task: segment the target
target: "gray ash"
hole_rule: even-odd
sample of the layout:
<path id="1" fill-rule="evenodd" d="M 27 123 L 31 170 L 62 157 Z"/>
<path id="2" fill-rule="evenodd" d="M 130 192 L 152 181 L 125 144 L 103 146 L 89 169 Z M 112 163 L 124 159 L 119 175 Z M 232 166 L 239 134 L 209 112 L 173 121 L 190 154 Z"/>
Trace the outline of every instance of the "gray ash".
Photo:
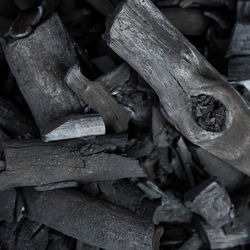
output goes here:
<path id="1" fill-rule="evenodd" d="M 219 132 L 223 131 L 225 127 L 226 115 L 226 109 L 223 103 L 213 97 L 208 95 L 202 94 L 203 95 L 193 96 L 191 97 L 192 103 L 192 115 L 197 124 L 202 128 L 207 131 L 214 132 Z"/>

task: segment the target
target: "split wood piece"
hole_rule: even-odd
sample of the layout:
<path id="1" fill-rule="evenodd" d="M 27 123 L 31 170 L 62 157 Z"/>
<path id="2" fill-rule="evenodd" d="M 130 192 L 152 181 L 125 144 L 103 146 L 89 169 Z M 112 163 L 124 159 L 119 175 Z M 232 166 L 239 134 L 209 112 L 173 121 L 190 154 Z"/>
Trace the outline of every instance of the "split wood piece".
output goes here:
<path id="1" fill-rule="evenodd" d="M 209 19 L 204 15 L 202 11 L 197 9 L 191 8 L 184 9 L 179 7 L 173 7 L 171 8 L 167 8 L 161 9 L 161 11 L 168 19 L 183 35 L 192 36 L 196 36 L 203 35 L 205 32 L 207 28 L 209 23 Z"/>
<path id="2" fill-rule="evenodd" d="M 121 86 L 126 83 L 129 79 L 131 74 L 130 71 L 130 67 L 125 63 L 123 63 L 112 71 L 108 73 L 103 75 L 95 80 L 99 82 L 103 85 L 103 86 L 111 92 L 116 88 L 119 86 Z"/>
<path id="3" fill-rule="evenodd" d="M 123 249 L 140 250 L 146 250 L 159 249 L 159 240 L 162 234 L 162 228 L 157 228 L 151 223 L 127 210 L 104 201 L 89 197 L 77 191 L 69 190 L 59 190 L 47 192 L 37 192 L 30 189 L 24 189 L 23 193 L 27 206 L 27 212 L 26 216 L 31 219 L 39 222 L 65 234 L 91 245 L 111 250 Z"/>
<path id="4" fill-rule="evenodd" d="M 138 161 L 124 156 L 121 156 L 112 152 L 117 146 L 111 144 L 106 146 L 107 147 L 93 143 L 91 144 L 86 141 L 69 141 L 66 143 L 60 142 L 56 143 L 43 143 L 39 141 L 25 141 L 6 142 L 4 146 L 5 167 L 4 171 L 0 172 L 0 190 L 6 189 L 11 187 L 34 186 L 39 186 L 49 184 L 55 184 L 59 182 L 71 181 L 75 181 L 83 183 L 97 181 L 113 180 L 132 177 L 145 177 L 145 174 Z"/>
<path id="5" fill-rule="evenodd" d="M 191 148 L 192 154 L 196 159 L 199 163 L 200 168 L 204 170 L 207 174 L 216 180 L 226 188 L 231 191 L 236 190 L 243 186 L 246 182 L 248 180 L 248 176 L 244 175 L 244 174 L 218 158 L 211 154 L 207 152 L 201 148 L 195 146 Z"/>
<path id="6" fill-rule="evenodd" d="M 34 126 L 27 116 L 20 111 L 17 107 L 10 102 L 0 97 L 0 127 L 2 128 L 11 135 L 27 137 L 36 134 L 36 130 Z"/>
<path id="7" fill-rule="evenodd" d="M 74 65 L 67 73 L 65 80 L 70 88 L 80 97 L 88 104 L 97 112 L 102 116 L 104 120 L 106 125 L 111 128 L 118 133 L 125 132 L 128 127 L 128 123 L 131 117 L 130 113 L 126 109 L 116 102 L 116 101 L 108 92 L 99 82 L 93 81 L 88 80 L 85 76 L 83 76 L 78 65 Z"/>
<path id="8" fill-rule="evenodd" d="M 226 190 L 217 183 L 218 182 L 208 180 L 201 183 L 201 184 L 187 192 L 186 196 L 185 194 L 186 205 L 191 211 L 199 215 L 205 219 L 208 224 L 214 227 L 220 227 L 224 225 L 230 221 L 232 213 L 232 205 L 231 200 Z"/>
<path id="9" fill-rule="evenodd" d="M 64 77 L 68 68 L 79 62 L 72 42 L 69 36 L 65 30 L 59 18 L 56 14 L 36 28 L 28 37 L 17 40 L 7 43 L 2 38 L 1 42 L 7 61 L 21 91 L 31 110 L 38 127 L 43 131 L 47 124 L 64 116 L 75 113 L 80 113 L 81 107 L 77 97 L 75 95 L 64 82 Z"/>
<path id="10" fill-rule="evenodd" d="M 109 46 L 126 61 L 148 82 L 158 95 L 165 112 L 166 118 L 187 138 L 192 142 L 209 152 L 226 161 L 236 168 L 250 176 L 249 160 L 250 162 L 250 136 L 248 132 L 250 129 L 250 112 L 245 101 L 240 96 L 226 81 L 206 60 L 178 31 L 156 7 L 148 0 L 127 0 L 124 4 L 120 6 L 107 24 L 107 29 L 105 37 Z"/>
<path id="11" fill-rule="evenodd" d="M 234 218 L 232 218 L 231 222 L 223 227 L 223 229 L 218 229 L 205 226 L 204 227 L 212 249 L 226 248 L 230 248 L 241 245 L 245 245 L 250 243 L 250 223 L 248 219 L 250 215 L 250 211 L 249 206 L 250 203 L 249 188 L 244 188 L 243 192 L 240 192 L 237 198 L 234 202 L 235 207 L 235 211 Z"/>
<path id="12" fill-rule="evenodd" d="M 70 115 L 50 124 L 42 134 L 43 141 L 47 142 L 61 140 L 77 138 L 96 135 L 104 135 L 105 133 L 105 125 L 103 120 L 101 116 L 97 115 Z"/>
<path id="13" fill-rule="evenodd" d="M 79 240 L 77 240 L 76 246 L 76 250 L 100 250 L 100 248 L 98 247 L 92 246 L 83 242 Z"/>
<path id="14" fill-rule="evenodd" d="M 155 211 L 154 210 L 153 220 L 154 224 L 165 223 L 173 223 L 177 222 L 182 223 L 187 223 L 191 222 L 192 217 L 190 212 L 186 207 L 182 201 L 169 191 L 168 192 L 164 192 L 160 190 L 158 186 L 157 186 L 153 183 L 147 180 L 146 185 L 142 184 L 138 185 L 145 193 L 149 193 L 150 189 L 151 190 L 150 194 L 151 196 L 154 191 L 156 198 L 157 196 L 156 195 L 160 195 L 161 199 L 161 205 L 157 207 Z"/>
<path id="15" fill-rule="evenodd" d="M 15 189 L 8 189 L 10 190 L 0 191 L 0 198 L 1 202 L 0 211 L 0 221 L 3 220 L 9 221 L 10 222 L 14 221 L 15 216 L 16 200 L 17 195 Z"/>

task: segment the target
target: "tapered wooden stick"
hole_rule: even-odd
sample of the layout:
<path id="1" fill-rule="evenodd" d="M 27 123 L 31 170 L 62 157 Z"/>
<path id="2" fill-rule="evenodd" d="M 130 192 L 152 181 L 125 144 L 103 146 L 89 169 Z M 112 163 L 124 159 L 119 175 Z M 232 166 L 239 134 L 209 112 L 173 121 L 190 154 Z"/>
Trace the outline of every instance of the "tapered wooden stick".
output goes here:
<path id="1" fill-rule="evenodd" d="M 243 172 L 250 175 L 250 169 L 249 165 L 250 159 L 250 113 L 245 102 L 230 86 L 226 81 L 206 60 L 178 31 L 156 7 L 152 4 L 150 0 L 127 0 L 124 4 L 120 6 L 107 24 L 107 30 L 105 35 L 108 45 L 119 55 L 125 60 L 148 82 L 158 95 L 165 112 L 168 120 L 187 138 L 192 142 L 229 163 Z"/>

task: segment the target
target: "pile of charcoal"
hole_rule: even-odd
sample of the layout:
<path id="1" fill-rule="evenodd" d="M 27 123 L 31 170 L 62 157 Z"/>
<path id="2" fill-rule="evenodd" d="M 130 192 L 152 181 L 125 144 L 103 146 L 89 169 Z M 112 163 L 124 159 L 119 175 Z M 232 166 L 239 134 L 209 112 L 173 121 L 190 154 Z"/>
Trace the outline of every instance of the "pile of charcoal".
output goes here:
<path id="1" fill-rule="evenodd" d="M 244 250 L 250 245 L 250 1 L 235 0 L 10 0 L 0 0 L 0 231 L 0 250 L 196 250 L 225 249 Z"/>

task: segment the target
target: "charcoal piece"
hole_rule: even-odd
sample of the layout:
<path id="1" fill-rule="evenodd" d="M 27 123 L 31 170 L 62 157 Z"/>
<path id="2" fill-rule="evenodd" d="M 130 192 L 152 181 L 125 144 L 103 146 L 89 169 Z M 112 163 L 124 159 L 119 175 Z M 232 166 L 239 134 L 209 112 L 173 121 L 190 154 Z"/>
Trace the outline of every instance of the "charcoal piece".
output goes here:
<path id="1" fill-rule="evenodd" d="M 98 184 L 101 192 L 103 193 L 100 197 L 105 200 L 113 203 L 114 204 L 127 208 L 140 216 L 147 218 L 152 218 L 154 212 L 157 206 L 157 202 L 146 201 L 145 197 L 146 198 L 144 193 L 138 188 L 136 184 L 128 180 L 117 180 L 119 181 L 111 182 L 102 182 Z"/>
<path id="2" fill-rule="evenodd" d="M 250 200 L 249 193 L 249 187 L 244 188 L 242 192 L 239 192 L 234 200 L 235 210 L 234 214 L 231 219 L 230 223 L 226 225 L 222 228 L 212 228 L 208 226 L 204 227 L 212 249 L 224 248 L 228 248 L 243 245 L 250 244 L 250 224 L 248 219 L 250 211 L 249 210 L 249 204 Z"/>
<path id="3" fill-rule="evenodd" d="M 245 184 L 246 184 L 248 178 L 242 173 L 228 164 L 224 162 L 218 158 L 214 156 L 200 148 L 196 147 L 195 147 L 191 149 L 196 158 L 199 163 L 198 162 L 198 166 L 204 170 L 210 176 L 216 180 L 220 183 L 226 188 L 231 191 L 236 190 L 243 186 Z"/>
<path id="4" fill-rule="evenodd" d="M 154 224 L 165 223 L 177 223 L 175 222 L 182 223 L 189 223 L 191 220 L 191 214 L 186 207 L 182 201 L 169 192 L 165 192 L 162 196 L 161 205 L 156 209 L 154 213 L 153 220 Z"/>
<path id="5" fill-rule="evenodd" d="M 208 180 L 203 182 L 199 185 L 192 189 L 186 193 L 185 198 L 186 202 L 185 203 L 188 208 L 193 212 L 199 215 L 205 219 L 208 224 L 214 227 L 220 227 L 224 225 L 230 221 L 231 217 L 232 202 L 226 190 L 215 181 Z"/>
<path id="6" fill-rule="evenodd" d="M 89 136 L 104 135 L 106 130 L 105 129 L 105 125 L 103 119 L 98 115 L 71 115 L 54 122 L 47 127 L 42 133 L 42 135 L 43 141 L 47 142 L 61 140 L 77 138 Z"/>
<path id="7" fill-rule="evenodd" d="M 248 107 L 243 99 L 228 83 L 206 60 L 176 29 L 149 0 L 140 0 L 136 1 L 128 0 L 118 8 L 114 15 L 107 23 L 107 29 L 104 37 L 111 48 L 134 68 L 151 86 L 157 94 L 165 112 L 165 116 L 175 127 L 180 132 L 193 143 L 199 146 L 230 164 L 246 174 L 250 175 L 249 160 L 249 156 L 250 144 L 249 135 L 246 131 L 250 131 L 250 117 Z M 212 96 L 216 100 L 220 101 L 224 105 L 227 112 L 225 123 L 222 123 L 225 128 L 222 132 L 213 132 L 205 130 L 197 124 L 192 115 L 192 101 L 190 97 L 200 95 Z"/>
<path id="8" fill-rule="evenodd" d="M 240 56 L 242 57 L 238 57 L 230 58 L 230 59 L 228 63 L 228 77 L 230 80 L 237 81 L 249 80 L 250 78 L 250 56 Z"/>
<path id="9" fill-rule="evenodd" d="M 172 136 L 169 132 L 167 124 L 167 122 L 164 118 L 159 109 L 155 107 L 153 107 L 152 112 L 152 123 L 153 141 L 155 146 L 160 147 L 165 147 L 169 146 L 170 142 L 169 137 L 173 137 Z"/>
<path id="10" fill-rule="evenodd" d="M 3 220 L 10 222 L 14 221 L 15 217 L 16 200 L 17 196 L 15 189 L 8 189 L 10 190 L 0 191 L 0 198 L 1 202 L 0 211 L 0 221 Z"/>
<path id="11" fill-rule="evenodd" d="M 39 1 L 35 0 L 36 1 L 32 0 L 14 0 L 15 4 L 17 5 L 20 10 L 26 10 L 31 8 L 35 6 L 37 6 L 43 1 L 41 0 L 37 0 Z"/>
<path id="12" fill-rule="evenodd" d="M 179 250 L 199 250 L 201 247 L 203 243 L 202 241 L 197 234 L 195 234 L 191 237 L 184 243 L 183 244 L 180 248 L 177 249 Z"/>
<path id="13" fill-rule="evenodd" d="M 114 69 L 113 71 L 107 73 L 96 79 L 98 81 L 107 89 L 111 92 L 116 88 L 119 86 L 121 86 L 126 83 L 129 79 L 131 74 L 130 71 L 130 67 L 126 64 L 124 63 Z"/>
<path id="14" fill-rule="evenodd" d="M 200 95 L 196 96 L 192 96 L 192 113 L 193 117 L 197 123 L 200 127 L 207 131 L 216 132 L 220 132 L 224 130 L 225 129 L 226 115 L 226 109 L 224 105 L 220 101 L 215 99 L 214 97 L 206 95 Z"/>
<path id="15" fill-rule="evenodd" d="M 52 228 L 72 237 L 85 242 L 88 244 L 111 250 L 122 249 L 141 249 L 145 250 L 150 249 L 158 249 L 159 241 L 162 231 L 154 227 L 155 226 L 146 220 L 141 218 L 127 210 L 111 204 L 82 194 L 76 191 L 68 190 L 59 190 L 40 193 L 26 188 L 23 192 L 27 206 L 27 217 L 34 219 Z"/>
<path id="16" fill-rule="evenodd" d="M 209 22 L 208 18 L 203 14 L 200 10 L 192 8 L 184 9 L 178 7 L 174 7 L 172 8 L 167 8 L 161 9 L 162 12 L 168 19 L 183 35 L 190 36 L 199 36 L 204 34 L 208 26 Z"/>
<path id="17" fill-rule="evenodd" d="M 19 87 L 31 110 L 37 124 L 40 130 L 44 129 L 48 123 L 70 114 L 79 113 L 81 109 L 80 103 L 74 94 L 63 81 L 67 69 L 78 62 L 77 56 L 72 43 L 68 35 L 65 31 L 59 18 L 56 14 L 36 28 L 34 32 L 25 38 L 17 40 L 11 43 L 7 44 L 2 40 L 2 44 L 5 55 L 12 72 L 16 79 Z"/>
<path id="18" fill-rule="evenodd" d="M 103 117 L 106 126 L 110 127 L 116 132 L 120 133 L 126 131 L 128 127 L 128 123 L 131 117 L 129 112 L 123 107 L 116 102 L 116 101 L 101 84 L 95 81 L 90 81 L 84 76 L 82 74 L 79 66 L 76 65 L 70 68 L 65 78 L 65 80 L 70 88 L 88 104 Z"/>
<path id="19" fill-rule="evenodd" d="M 86 0 L 87 2 L 99 12 L 103 15 L 106 16 L 111 14 L 114 10 L 114 6 L 110 0 Z"/>
<path id="20" fill-rule="evenodd" d="M 96 81 L 100 82 L 105 88 L 109 90 L 112 95 L 117 101 L 117 102 L 121 104 L 131 113 L 132 119 L 135 123 L 141 126 L 146 126 L 148 122 L 151 118 L 151 111 L 153 103 L 152 92 L 151 88 L 144 88 L 143 83 L 141 83 L 130 67 L 126 64 L 122 64 L 116 68 L 112 71 L 98 78 Z"/>
<path id="21" fill-rule="evenodd" d="M 11 187 L 26 186 L 39 186 L 49 184 L 54 184 L 59 182 L 72 181 L 86 183 L 96 181 L 113 180 L 132 177 L 145 177 L 145 174 L 138 161 L 130 158 L 113 153 L 105 153 L 105 146 L 99 146 L 99 153 L 95 153 L 95 145 L 93 145 L 93 152 L 91 149 L 91 142 L 83 141 L 73 142 L 75 141 L 69 141 L 65 143 L 61 142 L 55 143 L 43 143 L 39 141 L 30 140 L 25 141 L 6 142 L 4 147 L 5 169 L 0 174 L 0 190 L 6 189 Z"/>
<path id="22" fill-rule="evenodd" d="M 175 222 L 186 223 L 191 221 L 191 214 L 185 206 L 183 202 L 172 193 L 169 191 L 164 192 L 157 186 L 153 183 L 147 180 L 146 185 L 147 187 L 157 194 L 161 195 L 161 202 L 160 206 L 158 206 L 154 212 L 153 219 L 154 224 L 165 223 L 171 223 Z M 146 190 L 145 187 L 144 190 Z"/>
<path id="23" fill-rule="evenodd" d="M 244 56 L 250 56 L 250 24 L 247 22 L 243 23 L 239 22 L 236 22 L 233 32 L 232 37 L 227 53 L 227 57 Z"/>
<path id="24" fill-rule="evenodd" d="M 195 181 L 193 172 L 193 168 L 194 162 L 193 164 L 192 156 L 182 136 L 178 141 L 177 144 L 177 151 L 179 155 L 181 161 L 186 182 L 189 183 L 189 186 L 192 187 L 195 185 Z"/>
<path id="25" fill-rule="evenodd" d="M 0 124 L 1 128 L 2 128 L 11 135 L 16 136 L 20 136 L 25 137 L 27 138 L 37 134 L 36 129 L 29 118 L 24 114 L 13 104 L 7 100 L 0 98 Z"/>

